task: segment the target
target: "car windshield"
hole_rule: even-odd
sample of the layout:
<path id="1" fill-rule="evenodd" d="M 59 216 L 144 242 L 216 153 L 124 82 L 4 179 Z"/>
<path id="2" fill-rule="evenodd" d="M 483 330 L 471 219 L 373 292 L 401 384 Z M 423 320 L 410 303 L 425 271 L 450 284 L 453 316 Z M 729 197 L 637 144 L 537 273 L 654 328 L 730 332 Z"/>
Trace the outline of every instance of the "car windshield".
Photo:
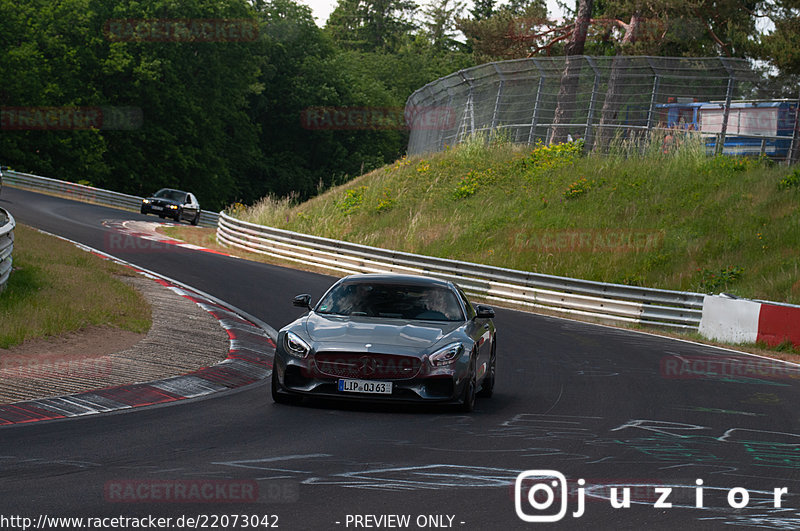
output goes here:
<path id="1" fill-rule="evenodd" d="M 167 199 L 173 201 L 179 202 L 183 202 L 186 195 L 186 192 L 182 192 L 175 190 L 163 189 L 156 192 L 153 197 Z"/>
<path id="2" fill-rule="evenodd" d="M 457 321 L 464 320 L 462 309 L 454 292 L 444 287 L 427 285 L 369 282 L 345 282 L 338 285 L 325 295 L 316 308 L 316 313 L 349 316 L 360 316 L 394 318 L 409 320 Z"/>

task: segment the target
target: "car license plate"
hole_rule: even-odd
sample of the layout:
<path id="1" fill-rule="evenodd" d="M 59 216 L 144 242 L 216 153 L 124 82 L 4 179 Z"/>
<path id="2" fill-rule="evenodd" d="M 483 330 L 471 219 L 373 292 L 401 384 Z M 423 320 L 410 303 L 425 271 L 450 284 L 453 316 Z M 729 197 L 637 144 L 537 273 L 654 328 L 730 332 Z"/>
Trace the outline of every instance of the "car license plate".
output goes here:
<path id="1" fill-rule="evenodd" d="M 161 206 L 155 206 L 155 205 L 150 208 L 153 210 L 159 210 L 157 211 L 163 210 L 163 207 Z"/>
<path id="2" fill-rule="evenodd" d="M 392 383 L 388 382 L 348 379 L 340 379 L 338 382 L 338 390 L 344 392 L 368 393 L 375 394 L 392 394 Z"/>

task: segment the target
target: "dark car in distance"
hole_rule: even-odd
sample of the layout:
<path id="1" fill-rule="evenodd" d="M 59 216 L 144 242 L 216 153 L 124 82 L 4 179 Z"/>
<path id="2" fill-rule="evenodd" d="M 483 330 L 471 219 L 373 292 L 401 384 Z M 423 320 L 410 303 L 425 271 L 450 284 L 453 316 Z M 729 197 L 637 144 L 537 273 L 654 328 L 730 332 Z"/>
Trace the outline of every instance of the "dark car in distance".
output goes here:
<path id="1" fill-rule="evenodd" d="M 160 190 L 151 196 L 143 199 L 140 211 L 143 214 L 155 214 L 162 218 L 171 218 L 178 222 L 182 220 L 187 220 L 193 225 L 197 225 L 199 222 L 201 211 L 200 205 L 194 195 L 188 192 L 172 189 L 165 188 Z"/>
<path id="2" fill-rule="evenodd" d="M 360 401 L 457 404 L 462 411 L 473 411 L 477 396 L 492 396 L 496 374 L 496 351 L 494 310 L 488 306 L 471 304 L 461 288 L 449 281 L 419 276 L 388 274 L 350 275 L 336 282 L 312 308 L 310 294 L 295 296 L 294 305 L 307 308 L 308 312 L 279 331 L 272 375 L 272 399 L 278 403 L 289 403 L 306 396 Z"/>

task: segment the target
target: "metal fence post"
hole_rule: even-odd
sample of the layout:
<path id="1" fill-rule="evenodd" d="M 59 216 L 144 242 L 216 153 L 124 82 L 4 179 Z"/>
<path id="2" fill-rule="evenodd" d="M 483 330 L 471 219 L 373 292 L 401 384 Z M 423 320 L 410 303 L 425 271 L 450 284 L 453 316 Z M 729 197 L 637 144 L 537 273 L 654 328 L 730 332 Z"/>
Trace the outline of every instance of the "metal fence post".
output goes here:
<path id="1" fill-rule="evenodd" d="M 654 125 L 655 109 L 660 82 L 660 77 L 657 70 L 654 66 L 651 58 L 647 56 L 647 62 L 653 73 L 654 77 L 649 108 L 648 110 L 647 127 L 647 134 L 651 136 Z"/>
<path id="2" fill-rule="evenodd" d="M 495 70 L 500 80 L 499 86 L 497 91 L 490 130 L 491 133 L 494 133 L 497 126 L 498 119 L 499 105 L 503 94 L 504 82 L 504 78 L 502 73 L 497 67 L 497 63 L 492 63 Z"/>
<path id="3" fill-rule="evenodd" d="M 468 95 L 465 103 L 463 116 L 459 126 L 458 139 L 460 143 L 464 138 L 468 136 L 467 131 L 468 123 L 469 125 L 469 135 L 473 134 L 475 129 L 474 118 L 473 89 L 474 87 L 472 81 L 464 75 L 463 71 L 459 71 L 459 74 L 463 81 L 469 85 Z"/>
<path id="4" fill-rule="evenodd" d="M 544 72 L 536 59 L 531 59 L 539 71 L 539 77 L 536 95 L 534 103 L 534 107 L 528 139 L 528 145 L 533 144 L 533 138 L 537 125 L 541 99 L 541 95 L 546 76 Z"/>
<path id="5" fill-rule="evenodd" d="M 799 92 L 795 108 L 795 115 L 793 133 L 792 139 L 787 157 L 788 165 L 800 161 L 800 94 Z"/>
<path id="6" fill-rule="evenodd" d="M 445 134 L 446 129 L 441 126 L 439 136 L 439 151 L 444 150 L 446 137 Z M 446 107 L 448 113 L 452 113 L 452 109 L 453 95 L 452 91 L 449 87 L 446 89 L 448 97 Z M 453 138 L 457 141 L 457 130 Z"/>
<path id="7" fill-rule="evenodd" d="M 720 138 L 715 148 L 715 153 L 720 154 L 724 153 L 724 147 L 730 111 L 733 89 L 735 81 L 735 76 L 724 58 L 719 58 L 729 75 L 727 86 L 725 104 L 723 114 L 723 122 L 721 126 Z"/>
<path id="8" fill-rule="evenodd" d="M 591 150 L 593 129 L 593 117 L 599 85 L 600 75 L 593 58 L 586 56 L 585 57 L 587 61 L 594 73 L 594 81 L 589 106 L 584 137 L 584 151 Z"/>

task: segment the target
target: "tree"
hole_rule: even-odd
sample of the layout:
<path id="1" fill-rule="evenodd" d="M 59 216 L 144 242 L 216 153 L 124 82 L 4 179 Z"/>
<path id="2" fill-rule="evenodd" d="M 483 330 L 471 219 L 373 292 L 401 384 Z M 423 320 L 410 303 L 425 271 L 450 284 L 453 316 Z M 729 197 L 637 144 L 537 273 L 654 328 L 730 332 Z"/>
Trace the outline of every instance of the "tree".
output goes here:
<path id="1" fill-rule="evenodd" d="M 249 108 L 250 120 L 259 127 L 258 144 L 262 151 L 243 179 L 242 198 L 248 202 L 268 194 L 281 196 L 294 195 L 299 199 L 305 199 L 364 170 L 371 170 L 396 157 L 405 145 L 401 122 L 394 128 L 373 128 L 370 122 L 363 128 L 333 123 L 329 118 L 335 113 L 389 110 L 397 105 L 394 96 L 373 72 L 362 70 L 359 58 L 366 52 L 340 51 L 314 22 L 309 8 L 289 0 L 277 0 L 264 4 L 258 11 L 262 38 L 258 55 L 261 67 L 258 82 L 264 89 L 251 97 Z"/>
<path id="2" fill-rule="evenodd" d="M 529 56 L 532 51 L 530 42 L 517 38 L 520 33 L 528 33 L 530 27 L 549 23 L 547 16 L 547 8 L 544 0 L 522 0 L 493 9 L 489 17 L 476 16 L 474 9 L 472 18 L 456 18 L 456 26 L 467 38 L 467 44 L 474 52 L 477 63 L 506 59 L 511 59 Z"/>
<path id="3" fill-rule="evenodd" d="M 637 7 L 631 15 L 630 22 L 623 26 L 625 32 L 620 44 L 621 54 L 616 55 L 613 60 L 600 120 L 595 148 L 604 152 L 615 132 L 613 128 L 609 127 L 616 119 L 620 108 L 623 102 L 623 96 L 621 84 L 621 78 L 629 60 L 624 54 L 627 47 L 635 43 L 642 25 L 642 13 Z"/>
<path id="4" fill-rule="evenodd" d="M 337 44 L 346 49 L 365 51 L 397 51 L 408 35 L 416 27 L 412 21 L 418 6 L 411 0 L 338 0 L 338 4 L 327 21 L 326 30 Z"/>
<path id="5" fill-rule="evenodd" d="M 565 49 L 565 67 L 561 79 L 552 129 L 549 141 L 558 143 L 566 141 L 570 132 L 565 124 L 569 124 L 575 111 L 577 89 L 580 75 L 581 61 L 573 57 L 583 54 L 593 7 L 593 0 L 579 0 L 575 21 L 571 30 L 570 37 Z"/>
<path id="6" fill-rule="evenodd" d="M 470 11 L 473 20 L 478 21 L 485 20 L 494 15 L 495 11 L 496 0 L 475 0 L 473 7 Z"/>
<path id="7" fill-rule="evenodd" d="M 437 51 L 454 50 L 458 48 L 459 44 L 455 39 L 457 33 L 455 19 L 459 17 L 466 4 L 457 0 L 442 0 L 432 0 L 423 10 L 423 16 L 422 27 L 427 35 L 433 49 Z"/>
<path id="8" fill-rule="evenodd" d="M 800 76 L 800 0 L 775 0 L 775 3 L 764 4 L 758 14 L 764 14 L 772 23 L 775 27 L 771 32 L 764 34 L 754 46 L 757 57 L 769 63 L 777 72 L 772 83 L 785 96 L 797 97 L 798 83 Z"/>

